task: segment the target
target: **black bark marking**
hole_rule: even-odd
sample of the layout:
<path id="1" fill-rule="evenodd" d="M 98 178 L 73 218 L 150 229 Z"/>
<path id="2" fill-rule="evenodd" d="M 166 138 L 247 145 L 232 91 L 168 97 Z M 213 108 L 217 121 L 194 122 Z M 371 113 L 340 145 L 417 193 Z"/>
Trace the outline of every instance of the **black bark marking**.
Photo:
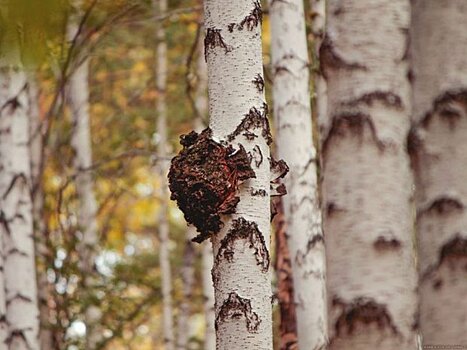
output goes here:
<path id="1" fill-rule="evenodd" d="M 257 263 L 261 267 L 261 271 L 264 273 L 268 272 L 270 261 L 269 253 L 266 246 L 262 233 L 260 232 L 256 223 L 248 221 L 240 217 L 240 218 L 233 220 L 231 228 L 221 242 L 219 250 L 216 256 L 216 261 L 218 264 L 223 256 L 228 262 L 232 262 L 234 254 L 234 243 L 238 240 L 247 240 L 250 244 L 250 248 L 254 249 L 254 253 Z"/>
<path id="2" fill-rule="evenodd" d="M 319 234 L 313 236 L 308 240 L 306 249 L 304 252 L 300 250 L 297 253 L 295 257 L 295 261 L 297 265 L 302 266 L 305 261 L 306 257 L 312 250 L 316 245 L 321 244 L 319 243 L 324 244 L 324 239 L 323 235 Z"/>
<path id="3" fill-rule="evenodd" d="M 281 179 L 287 175 L 289 168 L 285 161 L 281 159 L 277 161 L 273 157 L 269 158 L 270 164 L 270 196 L 282 196 L 288 193 L 285 186 L 282 182 L 281 184 Z"/>
<path id="4" fill-rule="evenodd" d="M 457 123 L 461 118 L 461 117 L 467 113 L 467 89 L 459 89 L 457 90 L 449 90 L 439 96 L 434 100 L 432 108 L 429 112 L 426 113 L 424 117 L 417 126 L 420 126 L 426 129 L 430 126 L 431 121 L 436 114 L 440 119 L 448 123 L 448 124 L 453 131 Z"/>
<path id="5" fill-rule="evenodd" d="M 402 244 L 399 240 L 394 237 L 381 236 L 380 235 L 374 243 L 374 248 L 379 251 L 397 250 L 401 248 Z"/>
<path id="6" fill-rule="evenodd" d="M 257 189 L 257 190 L 252 188 L 251 191 L 251 195 L 254 196 L 259 196 L 263 197 L 267 196 L 267 194 L 266 190 L 262 189 Z"/>
<path id="7" fill-rule="evenodd" d="M 460 260 L 467 260 L 467 237 L 462 237 L 459 233 L 455 237 L 442 246 L 439 259 L 439 267 L 444 263 L 451 265 Z"/>
<path id="8" fill-rule="evenodd" d="M 330 69 L 335 70 L 341 69 L 346 70 L 361 70 L 365 71 L 368 69 L 366 66 L 359 63 L 354 63 L 348 62 L 337 53 L 334 44 L 328 35 L 326 34 L 320 47 L 319 55 L 320 61 L 321 73 L 326 80 L 328 76 L 328 72 Z"/>
<path id="9" fill-rule="evenodd" d="M 207 28 L 207 31 L 206 36 L 204 41 L 205 51 L 205 59 L 207 59 L 208 50 L 216 47 L 220 47 L 224 49 L 226 54 L 227 53 L 231 51 L 231 47 L 228 46 L 225 42 L 221 34 L 221 29 L 209 28 Z"/>
<path id="10" fill-rule="evenodd" d="M 362 143 L 363 140 L 363 136 L 365 128 L 368 128 L 376 145 L 380 151 L 383 151 L 386 146 L 384 142 L 379 139 L 373 121 L 369 115 L 359 112 L 344 112 L 334 116 L 332 119 L 331 127 L 323 143 L 322 151 L 325 155 L 330 145 L 335 137 L 342 138 L 348 135 L 353 135 L 359 138 Z"/>
<path id="11" fill-rule="evenodd" d="M 8 299 L 6 304 L 8 305 L 12 303 L 13 301 L 18 300 L 23 301 L 28 303 L 32 303 L 32 299 L 22 294 L 18 293 L 16 295 L 9 299 Z"/>
<path id="12" fill-rule="evenodd" d="M 270 130 L 269 122 L 267 117 L 268 111 L 267 104 L 263 103 L 263 112 L 260 112 L 256 107 L 252 107 L 241 122 L 237 127 L 234 132 L 227 137 L 228 141 L 233 141 L 237 135 L 243 134 L 246 137 L 252 137 L 248 135 L 250 135 L 253 129 L 261 129 L 261 134 L 265 139 L 268 145 L 272 143 L 272 138 Z"/>
<path id="13" fill-rule="evenodd" d="M 400 334 L 387 309 L 386 305 L 378 303 L 374 300 L 370 298 L 357 298 L 348 304 L 335 296 L 332 301 L 332 307 L 341 307 L 341 312 L 334 325 L 336 334 L 337 338 L 338 337 L 344 334 L 352 334 L 355 330 L 358 323 L 365 325 L 376 324 L 379 329 L 389 329 L 396 335 Z"/>
<path id="14" fill-rule="evenodd" d="M 400 60 L 398 61 L 401 62 L 406 61 L 410 59 L 410 54 L 411 54 L 410 50 L 411 46 L 411 37 L 408 28 L 402 28 L 400 29 L 405 38 L 405 43 L 402 55 Z"/>
<path id="15" fill-rule="evenodd" d="M 434 215 L 432 214 L 441 215 L 447 215 L 451 213 L 463 211 L 464 207 L 463 203 L 459 201 L 459 199 L 447 196 L 441 196 L 432 201 L 429 205 L 425 208 L 420 209 L 417 214 L 417 219 L 424 215 Z"/>
<path id="16" fill-rule="evenodd" d="M 231 146 L 225 146 L 211 139 L 211 131 L 208 127 L 200 134 L 193 132 L 181 136 L 182 150 L 172 160 L 168 177 L 172 200 L 176 200 L 179 207 L 183 212 L 187 222 L 194 225 L 200 234 L 192 240 L 199 243 L 219 231 L 223 225 L 220 214 L 234 214 L 236 206 L 240 199 L 237 195 L 237 189 L 240 181 L 256 177 L 251 165 L 246 152 L 242 145 L 236 150 Z"/>
<path id="17" fill-rule="evenodd" d="M 264 87 L 265 85 L 263 77 L 262 78 L 261 74 L 257 74 L 257 76 L 253 79 L 252 83 L 253 82 L 259 92 L 263 92 L 264 91 Z"/>
<path id="18" fill-rule="evenodd" d="M 379 90 L 369 93 L 365 94 L 353 100 L 343 103 L 343 105 L 351 107 L 355 107 L 362 103 L 367 104 L 365 105 L 372 106 L 376 102 L 381 102 L 385 106 L 391 108 L 402 109 L 403 106 L 401 97 L 389 91 L 384 91 Z"/>
<path id="19" fill-rule="evenodd" d="M 21 174 L 16 174 L 11 181 L 7 189 L 3 195 L 2 198 L 5 200 L 11 191 L 14 187 L 17 181 L 23 180 L 23 184 L 27 185 L 28 180 L 25 174 L 23 173 L 19 173 Z"/>
<path id="20" fill-rule="evenodd" d="M 238 26 L 238 30 L 243 30 L 243 29 L 246 24 L 246 28 L 250 31 L 251 31 L 256 27 L 262 23 L 262 12 L 261 5 L 259 1 L 255 1 L 254 3 L 254 7 L 248 16 L 247 16 L 242 20 Z"/>
<path id="21" fill-rule="evenodd" d="M 246 327 L 249 333 L 254 333 L 257 331 L 261 321 L 259 317 L 252 309 L 250 300 L 245 298 L 240 297 L 237 293 L 231 292 L 226 300 L 225 299 L 220 309 L 215 321 L 215 327 L 217 331 L 221 323 L 229 319 L 238 319 L 244 317 L 246 321 Z"/>
<path id="22" fill-rule="evenodd" d="M 5 342 L 8 346 L 9 349 L 10 347 L 14 342 L 17 343 L 16 339 L 19 339 L 19 342 L 25 344 L 27 349 L 32 349 L 32 348 L 28 343 L 27 339 L 24 333 L 24 330 L 20 329 L 13 329 L 5 340 Z"/>
<path id="23" fill-rule="evenodd" d="M 433 289 L 438 290 L 442 287 L 443 283 L 444 282 L 440 279 L 435 279 L 437 280 L 433 281 Z"/>
<path id="24" fill-rule="evenodd" d="M 263 158 L 264 158 L 260 148 L 258 145 L 255 145 L 255 147 L 253 149 L 254 152 L 259 155 L 259 159 L 258 159 L 255 157 L 254 156 L 255 165 L 258 169 L 263 162 Z"/>
<path id="25" fill-rule="evenodd" d="M 340 209 L 335 202 L 328 202 L 325 208 L 325 213 L 328 218 L 331 217 L 339 212 L 343 211 L 343 209 Z"/>
<path id="26" fill-rule="evenodd" d="M 408 134 L 407 141 L 407 146 L 406 146 L 408 154 L 409 154 L 411 167 L 415 173 L 416 177 L 420 170 L 420 162 L 423 150 L 423 143 L 418 132 L 416 127 L 412 126 Z"/>

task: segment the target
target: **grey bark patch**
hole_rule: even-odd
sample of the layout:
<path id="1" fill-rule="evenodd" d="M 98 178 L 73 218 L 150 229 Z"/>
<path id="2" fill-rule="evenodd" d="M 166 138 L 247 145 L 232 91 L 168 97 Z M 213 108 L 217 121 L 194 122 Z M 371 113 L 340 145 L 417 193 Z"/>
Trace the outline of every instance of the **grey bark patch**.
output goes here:
<path id="1" fill-rule="evenodd" d="M 206 36 L 204 41 L 205 53 L 205 59 L 207 59 L 208 51 L 210 49 L 212 49 L 216 47 L 220 47 L 224 49 L 226 54 L 227 53 L 231 51 L 231 47 L 228 46 L 225 42 L 221 34 L 221 29 L 209 28 L 207 28 L 207 31 Z"/>
<path id="2" fill-rule="evenodd" d="M 401 97 L 389 91 L 384 91 L 379 90 L 369 93 L 365 94 L 355 99 L 343 103 L 343 105 L 350 107 L 355 107 L 362 103 L 367 104 L 365 105 L 372 106 L 376 102 L 381 102 L 385 106 L 391 108 L 402 109 L 403 106 Z"/>
<path id="3" fill-rule="evenodd" d="M 352 334 L 355 330 L 358 324 L 365 326 L 372 324 L 376 324 L 380 330 L 389 329 L 396 335 L 400 334 L 392 319 L 391 315 L 387 309 L 386 305 L 378 303 L 374 299 L 361 297 L 354 299 L 352 302 L 348 303 L 341 300 L 335 296 L 332 300 L 332 306 L 341 309 L 340 314 L 334 325 L 336 334 L 336 336 L 347 335 Z"/>
<path id="4" fill-rule="evenodd" d="M 381 152 L 386 146 L 386 144 L 378 138 L 375 126 L 371 117 L 367 114 L 359 112 L 344 112 L 333 116 L 330 129 L 323 143 L 322 151 L 324 155 L 328 151 L 330 143 L 336 138 L 343 139 L 341 138 L 348 136 L 354 136 L 360 138 L 361 143 L 363 140 L 363 134 L 366 127 L 370 131 L 375 144 Z"/>
<path id="5" fill-rule="evenodd" d="M 346 70 L 361 70 L 365 71 L 368 69 L 366 66 L 359 63 L 352 62 L 348 62 L 337 53 L 334 44 L 328 35 L 325 36 L 321 45 L 319 53 L 321 72 L 324 78 L 327 79 L 330 70 L 337 70 L 341 69 Z"/>
<path id="6" fill-rule="evenodd" d="M 225 320 L 234 319 L 245 318 L 247 331 L 251 333 L 255 333 L 258 329 L 261 322 L 259 317 L 252 309 L 250 300 L 245 298 L 240 297 L 237 293 L 231 292 L 226 300 L 225 299 L 220 309 L 215 321 L 215 327 L 217 331 L 221 323 L 227 321 Z"/>
<path id="7" fill-rule="evenodd" d="M 216 263 L 219 263 L 223 258 L 232 263 L 235 249 L 234 244 L 237 240 L 244 240 L 249 242 L 249 248 L 253 249 L 257 265 L 261 266 L 261 270 L 264 274 L 269 270 L 270 258 L 263 236 L 255 222 L 248 221 L 240 217 L 240 218 L 233 220 L 231 228 L 221 242 L 219 250 L 216 256 Z"/>
<path id="8" fill-rule="evenodd" d="M 179 207 L 184 214 L 186 221 L 194 225 L 201 234 L 192 240 L 200 243 L 219 231 L 223 225 L 220 214 L 233 214 L 240 199 L 237 195 L 237 189 L 240 181 L 255 177 L 255 173 L 251 167 L 246 150 L 240 145 L 236 151 L 232 146 L 225 146 L 211 139 L 211 131 L 208 127 L 199 135 L 195 131 L 181 137 L 182 150 L 172 160 L 168 177 L 172 200 L 176 200 Z"/>
<path id="9" fill-rule="evenodd" d="M 265 139 L 268 145 L 272 143 L 272 139 L 269 122 L 267 116 L 268 110 L 267 104 L 264 103 L 262 112 L 255 107 L 250 108 L 249 112 L 245 116 L 244 118 L 234 131 L 227 137 L 228 141 L 233 141 L 237 135 L 243 134 L 248 140 L 254 138 L 253 134 L 255 129 L 259 129 L 261 132 L 261 134 Z"/>

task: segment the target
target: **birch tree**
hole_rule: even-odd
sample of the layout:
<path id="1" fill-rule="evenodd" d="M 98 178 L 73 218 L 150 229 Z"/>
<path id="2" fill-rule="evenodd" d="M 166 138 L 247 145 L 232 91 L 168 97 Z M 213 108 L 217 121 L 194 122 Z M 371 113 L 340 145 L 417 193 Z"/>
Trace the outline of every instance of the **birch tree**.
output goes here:
<path id="1" fill-rule="evenodd" d="M 170 262 L 169 255 L 169 234 L 168 211 L 168 196 L 167 185 L 165 181 L 167 174 L 167 166 L 164 161 L 158 163 L 157 174 L 161 182 L 159 191 L 160 209 L 160 213 L 158 218 L 159 254 L 161 274 L 163 319 L 163 331 L 165 350 L 173 350 L 175 347 L 175 341 L 173 329 L 172 298 L 172 283 Z M 157 154 L 158 158 L 164 160 L 167 155 L 167 125 L 166 96 L 167 74 L 167 51 L 166 36 L 164 27 L 158 23 L 156 31 L 156 39 L 157 43 L 156 52 L 156 78 L 157 98 L 156 103 L 158 144 L 157 145 Z M 167 0 L 153 0 L 154 10 L 156 14 L 164 14 L 167 10 Z"/>
<path id="2" fill-rule="evenodd" d="M 68 100 L 71 112 L 73 126 L 71 143 L 75 156 L 73 162 L 75 174 L 75 185 L 79 203 L 77 223 L 82 235 L 78 248 L 80 269 L 83 275 L 83 284 L 85 288 L 91 288 L 97 285 L 97 271 L 95 265 L 99 240 L 98 229 L 96 217 L 97 205 L 93 187 L 93 178 L 90 170 L 92 166 L 92 147 L 89 108 L 89 88 L 88 84 L 89 72 L 89 59 L 85 58 L 82 62 L 74 71 L 69 80 Z M 98 305 L 89 304 L 89 300 L 85 306 L 84 313 L 86 328 L 86 348 L 93 350 L 102 338 L 100 327 L 100 321 L 102 313 Z M 76 16 L 71 18 L 68 27 L 68 34 L 71 41 L 77 34 L 78 28 Z M 76 12 L 80 13 L 79 2 L 75 2 Z"/>
<path id="3" fill-rule="evenodd" d="M 204 7 L 205 19 L 205 56 L 207 61 L 210 120 L 210 128 L 199 134 L 193 132 L 181 138 L 183 149 L 172 161 L 169 174 L 171 198 L 177 201 L 188 222 L 195 224 L 200 234 L 193 239 L 199 243 L 211 236 L 214 252 L 214 265 L 212 273 L 215 292 L 216 346 L 217 350 L 254 349 L 272 349 L 271 281 L 269 272 L 270 256 L 270 172 L 270 157 L 268 145 L 271 141 L 265 101 L 261 53 L 261 26 L 262 12 L 259 2 L 250 0 L 207 0 Z"/>
<path id="4" fill-rule="evenodd" d="M 0 60 L 0 228 L 1 252 L 0 313 L 2 317 L 0 323 L 0 343 L 3 348 L 19 350 L 39 350 L 39 314 L 38 310 L 33 231 L 32 202 L 31 197 L 31 171 L 29 146 L 28 91 L 27 77 L 20 59 L 20 53 L 13 33 L 3 33 L 2 40 L 14 38 L 8 51 L 3 51 Z M 2 47 L 9 46 L 2 42 Z M 8 9 L 1 8 L 2 12 Z"/>
<path id="5" fill-rule="evenodd" d="M 284 211 L 288 234 L 287 240 L 290 251 L 293 274 L 297 321 L 298 344 L 300 349 L 323 349 L 327 342 L 326 334 L 327 330 L 324 243 L 321 226 L 321 216 L 317 193 L 316 152 L 313 144 L 309 81 L 309 65 L 303 4 L 301 0 L 295 1 L 270 1 L 271 41 L 273 77 L 274 114 L 277 133 L 277 142 L 278 156 L 284 159 L 291 169 L 285 181 L 288 193 L 283 199 Z"/>
<path id="6" fill-rule="evenodd" d="M 326 239 L 327 255 L 330 349 L 415 349 L 417 332 L 416 307 L 416 274 L 412 238 L 413 223 L 412 210 L 412 181 L 406 149 L 406 141 L 410 126 L 410 107 L 407 52 L 409 38 L 410 2 L 406 0 L 361 1 L 347 1 L 329 0 L 327 15 L 327 33 L 320 50 L 321 66 L 328 85 L 328 108 L 322 146 L 324 231 Z"/>
<path id="7" fill-rule="evenodd" d="M 423 342 L 427 345 L 438 345 L 467 344 L 467 269 L 467 213 L 465 209 L 467 202 L 467 57 L 467 32 L 464 27 L 467 22 L 467 7 L 465 1 L 427 1 L 413 1 L 412 30 L 413 96 L 413 131 L 409 140 L 409 145 L 416 182 L 416 198 L 420 285 L 420 325 Z"/>

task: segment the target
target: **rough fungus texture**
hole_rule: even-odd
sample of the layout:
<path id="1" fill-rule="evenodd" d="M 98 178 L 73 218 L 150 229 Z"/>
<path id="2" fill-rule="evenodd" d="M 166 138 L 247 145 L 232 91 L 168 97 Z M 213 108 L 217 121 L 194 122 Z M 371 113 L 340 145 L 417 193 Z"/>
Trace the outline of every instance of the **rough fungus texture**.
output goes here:
<path id="1" fill-rule="evenodd" d="M 395 334 L 399 334 L 399 333 L 385 305 L 380 304 L 369 298 L 358 298 L 350 303 L 346 303 L 335 296 L 332 301 L 333 306 L 341 307 L 341 313 L 335 324 L 335 328 L 336 336 L 341 336 L 347 334 L 351 334 L 355 331 L 358 323 L 364 326 L 375 324 L 381 329 L 390 329 Z"/>
<path id="2" fill-rule="evenodd" d="M 257 331 L 261 321 L 256 313 L 252 311 L 251 303 L 248 299 L 240 297 L 237 293 L 231 292 L 228 297 L 223 303 L 221 307 L 215 322 L 215 327 L 217 331 L 219 325 L 229 319 L 238 319 L 244 317 L 246 321 L 246 325 L 248 332 L 253 333 Z"/>
<path id="3" fill-rule="evenodd" d="M 267 117 L 268 113 L 268 108 L 267 104 L 263 104 L 263 110 L 262 112 L 255 107 L 250 108 L 249 112 L 245 116 L 241 123 L 237 127 L 232 134 L 228 136 L 228 141 L 233 141 L 237 136 L 241 134 L 247 138 L 248 140 L 252 140 L 259 136 L 252 131 L 255 129 L 260 129 L 262 135 L 266 140 L 268 145 L 272 143 L 272 138 L 270 130 L 269 122 Z"/>
<path id="4" fill-rule="evenodd" d="M 260 232 L 256 223 L 248 221 L 241 217 L 240 218 L 233 220 L 231 228 L 227 234 L 221 242 L 219 250 L 215 261 L 220 261 L 222 257 L 231 262 L 233 259 L 235 249 L 234 244 L 236 240 L 244 240 L 249 242 L 249 247 L 254 250 L 254 254 L 258 265 L 261 267 L 261 271 L 265 273 L 269 270 L 270 258 L 262 233 Z"/>
<path id="5" fill-rule="evenodd" d="M 187 222 L 194 225 L 200 234 L 192 240 L 199 243 L 219 231 L 223 225 L 220 216 L 222 214 L 233 214 L 238 202 L 237 189 L 240 182 L 256 176 L 251 166 L 249 158 L 244 148 L 240 145 L 236 151 L 232 146 L 225 146 L 213 140 L 211 131 L 209 127 L 199 134 L 193 131 L 186 135 L 181 135 L 181 143 L 183 147 L 179 154 L 172 159 L 169 175 L 169 185 L 172 200 L 176 200 L 179 207 L 183 212 Z"/>

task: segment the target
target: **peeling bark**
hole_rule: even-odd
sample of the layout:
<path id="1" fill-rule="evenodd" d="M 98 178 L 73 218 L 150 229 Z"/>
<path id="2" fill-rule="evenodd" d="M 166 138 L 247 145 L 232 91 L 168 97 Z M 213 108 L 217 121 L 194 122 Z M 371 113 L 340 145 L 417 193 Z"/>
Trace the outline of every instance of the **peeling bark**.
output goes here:
<path id="1" fill-rule="evenodd" d="M 413 125 L 408 145 L 416 180 L 417 231 L 419 255 L 420 293 L 420 329 L 425 345 L 467 344 L 467 298 L 467 214 L 465 207 L 467 200 L 466 178 L 467 170 L 467 58 L 465 54 L 466 32 L 461 24 L 467 22 L 467 7 L 464 1 L 458 0 L 453 1 L 415 0 L 413 4 L 410 57 L 412 61 L 413 91 Z"/>
<path id="2" fill-rule="evenodd" d="M 407 60 L 401 60 L 406 51 L 410 9 L 410 0 L 387 0 L 376 2 L 357 0 L 346 1 L 330 0 L 328 4 L 328 24 L 326 38 L 321 49 L 321 63 L 327 78 L 328 90 L 328 113 L 322 128 L 322 178 L 324 221 L 327 255 L 330 350 L 345 349 L 415 349 L 417 345 L 417 334 L 413 324 L 416 319 L 417 301 L 416 296 L 417 282 L 412 237 L 413 222 L 412 211 L 412 180 L 406 148 L 406 140 L 410 127 L 410 86 L 407 78 L 408 66 Z"/>
<path id="3" fill-rule="evenodd" d="M 214 254 L 218 257 L 213 269 L 216 306 L 216 334 L 218 350 L 238 350 L 249 349 L 268 350 L 272 349 L 272 329 L 271 284 L 266 257 L 269 257 L 270 241 L 269 165 L 267 161 L 257 162 L 251 161 L 251 166 L 255 174 L 255 178 L 250 178 L 240 184 L 238 189 L 239 201 L 233 214 L 222 216 L 223 226 L 219 232 L 212 236 Z M 261 155 L 263 160 L 268 160 L 270 139 L 264 93 L 254 81 L 258 76 L 263 76 L 261 53 L 261 30 L 259 2 L 251 0 L 206 0 L 204 9 L 207 34 L 206 56 L 208 69 L 208 81 L 210 116 L 210 125 L 215 139 L 228 141 L 235 149 L 239 149 L 239 144 L 243 145 L 245 151 L 253 156 L 254 152 Z M 212 40 L 208 40 L 213 29 L 217 30 L 225 45 L 211 45 Z M 250 189 L 262 189 L 266 191 L 266 196 L 253 196 Z M 244 238 L 229 240 L 236 234 L 234 226 L 239 229 L 238 234 Z M 255 229 L 240 230 L 239 223 L 248 223 L 240 226 Z M 243 30 L 230 24 L 240 24 L 244 22 Z M 225 255 L 227 248 L 234 253 Z M 262 260 L 258 266 L 258 257 Z M 221 244 L 228 241 L 228 246 Z"/>
<path id="4" fill-rule="evenodd" d="M 0 61 L 0 181 L 0 292 L 0 343 L 3 348 L 19 350 L 39 350 L 39 312 L 38 308 L 33 231 L 33 212 L 31 196 L 31 170 L 29 146 L 28 87 L 26 74 L 21 64 L 19 50 L 12 48 L 10 52 L 4 54 Z M 2 12 L 7 9 L 0 7 Z"/>

